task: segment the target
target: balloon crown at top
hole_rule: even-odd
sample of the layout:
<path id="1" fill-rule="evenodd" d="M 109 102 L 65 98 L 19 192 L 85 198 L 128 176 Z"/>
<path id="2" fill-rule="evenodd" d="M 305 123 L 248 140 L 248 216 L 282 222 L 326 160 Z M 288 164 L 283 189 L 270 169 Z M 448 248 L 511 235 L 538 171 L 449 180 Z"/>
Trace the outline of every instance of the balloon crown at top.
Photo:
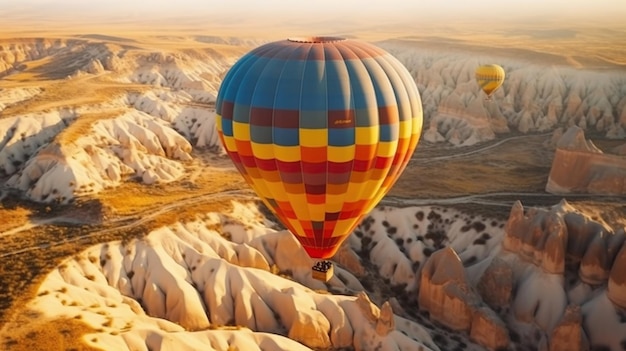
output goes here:
<path id="1" fill-rule="evenodd" d="M 339 37 L 333 37 L 317 36 L 313 36 L 311 37 L 298 37 L 288 38 L 287 40 L 292 42 L 305 43 L 326 43 L 337 42 L 346 40 L 345 38 Z"/>

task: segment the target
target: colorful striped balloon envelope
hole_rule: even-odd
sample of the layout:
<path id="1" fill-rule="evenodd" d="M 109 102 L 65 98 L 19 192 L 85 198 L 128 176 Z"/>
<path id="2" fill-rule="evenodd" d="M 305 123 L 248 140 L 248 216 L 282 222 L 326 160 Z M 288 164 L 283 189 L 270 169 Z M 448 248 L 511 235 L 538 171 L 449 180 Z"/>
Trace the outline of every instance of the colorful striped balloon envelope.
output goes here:
<path id="1" fill-rule="evenodd" d="M 238 170 L 266 205 L 297 238 L 311 258 L 330 258 L 360 222 L 389 191 L 409 162 L 420 138 L 423 116 L 420 96 L 412 76 L 398 60 L 382 49 L 364 42 L 332 37 L 293 38 L 269 43 L 252 50 L 237 61 L 227 73 L 219 89 L 216 105 L 218 133 L 224 148 Z"/>

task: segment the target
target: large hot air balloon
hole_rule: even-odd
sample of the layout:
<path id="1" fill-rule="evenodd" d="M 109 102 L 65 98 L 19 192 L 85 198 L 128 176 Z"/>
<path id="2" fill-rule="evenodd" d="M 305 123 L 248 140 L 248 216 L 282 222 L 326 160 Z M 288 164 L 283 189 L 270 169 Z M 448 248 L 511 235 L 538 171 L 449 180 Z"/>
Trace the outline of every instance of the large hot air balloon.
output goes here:
<path id="1" fill-rule="evenodd" d="M 505 73 L 504 69 L 500 66 L 495 64 L 480 65 L 475 71 L 475 77 L 478 84 L 483 91 L 487 95 L 486 100 L 490 100 L 492 95 L 502 84 L 505 78 Z"/>
<path id="2" fill-rule="evenodd" d="M 341 244 L 390 189 L 410 160 L 421 134 L 423 115 L 419 92 L 411 75 L 399 61 L 384 50 L 364 42 L 332 37 L 293 38 L 269 43 L 252 50 L 237 61 L 227 73 L 219 89 L 216 106 L 218 132 L 224 148 L 238 170 L 267 206 L 296 237 L 312 259 L 327 259 L 334 255 Z M 329 264 L 326 260 L 316 267 L 324 272 Z"/>

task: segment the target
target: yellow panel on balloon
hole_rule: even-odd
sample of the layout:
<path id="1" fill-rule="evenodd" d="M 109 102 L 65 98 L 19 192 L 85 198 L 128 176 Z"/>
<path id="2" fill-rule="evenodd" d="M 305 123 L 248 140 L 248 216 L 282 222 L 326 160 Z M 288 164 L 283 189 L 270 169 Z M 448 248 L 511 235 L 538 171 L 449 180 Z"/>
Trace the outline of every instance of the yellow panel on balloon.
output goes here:
<path id="1" fill-rule="evenodd" d="M 377 152 L 377 156 L 386 157 L 390 157 L 396 154 L 398 142 L 397 140 L 395 141 L 383 141 L 379 142 Z"/>
<path id="2" fill-rule="evenodd" d="M 337 220 L 334 230 L 334 236 L 340 236 L 347 235 L 351 233 L 352 227 L 355 223 L 354 219 L 350 217 L 350 219 L 341 220 Z"/>
<path id="3" fill-rule="evenodd" d="M 328 130 L 324 128 L 316 129 L 301 128 L 299 131 L 299 142 L 301 146 L 312 147 L 325 147 L 328 143 Z"/>
<path id="4" fill-rule="evenodd" d="M 269 188 L 264 180 L 259 178 L 250 178 L 251 180 L 251 184 L 257 194 L 262 198 L 273 198 L 273 197 L 269 189 Z"/>
<path id="5" fill-rule="evenodd" d="M 294 235 L 298 235 L 298 233 L 303 233 L 304 231 L 303 227 L 302 226 L 301 221 L 297 219 L 287 218 L 287 220 L 291 226 L 295 229 Z"/>
<path id="6" fill-rule="evenodd" d="M 225 148 L 230 151 L 236 151 L 237 149 L 235 138 L 224 135 L 224 140 Z"/>
<path id="7" fill-rule="evenodd" d="M 418 116 L 419 117 L 414 117 L 411 119 L 413 123 L 413 127 L 412 127 L 414 131 L 421 131 L 423 124 L 423 120 L 422 118 Z"/>
<path id="8" fill-rule="evenodd" d="M 368 180 L 365 184 L 366 189 L 378 189 L 381 185 L 383 182 L 385 177 L 381 177 L 381 179 L 372 179 Z M 370 192 L 366 192 L 363 197 L 359 198 L 360 199 L 368 199 L 373 197 L 373 195 L 370 190 Z M 358 199 L 353 199 L 356 200 Z"/>
<path id="9" fill-rule="evenodd" d="M 363 198 L 362 197 L 361 195 L 367 188 L 367 182 L 350 182 L 344 196 L 348 201 L 355 201 Z"/>
<path id="10" fill-rule="evenodd" d="M 399 124 L 399 138 L 409 138 L 414 131 L 413 130 L 412 125 L 414 124 L 412 119 L 408 119 L 410 120 L 400 121 Z"/>
<path id="11" fill-rule="evenodd" d="M 344 202 L 347 198 L 345 194 L 334 195 L 332 194 L 327 194 L 326 197 L 326 212 L 331 213 L 335 213 L 341 211 Z"/>
<path id="12" fill-rule="evenodd" d="M 251 142 L 251 145 L 252 151 L 255 157 L 259 159 L 267 160 L 274 159 L 274 144 L 266 144 Z"/>
<path id="13" fill-rule="evenodd" d="M 314 221 L 318 221 L 320 222 L 325 220 L 326 210 L 326 203 L 316 204 L 308 203 L 309 220 Z M 305 218 L 304 216 L 302 219 Z"/>
<path id="14" fill-rule="evenodd" d="M 289 198 L 287 194 L 281 181 L 274 182 L 266 181 L 265 183 L 270 192 L 272 196 L 271 197 L 275 199 L 277 201 L 285 202 L 289 201 Z"/>
<path id="15" fill-rule="evenodd" d="M 368 201 L 366 206 L 363 209 L 363 213 L 367 213 L 371 212 L 374 208 L 382 199 L 387 192 L 387 191 L 380 188 L 376 195 L 372 197 L 370 201 Z"/>
<path id="16" fill-rule="evenodd" d="M 245 123 L 233 121 L 233 135 L 237 140 L 244 141 L 249 141 L 250 139 L 250 125 L 247 123 Z"/>
<path id="17" fill-rule="evenodd" d="M 294 146 L 285 146 L 273 144 L 274 152 L 274 157 L 278 160 L 285 162 L 293 162 L 300 161 L 301 157 L 300 151 L 300 147 L 298 145 Z"/>
<path id="18" fill-rule="evenodd" d="M 355 145 L 345 146 L 332 146 L 328 145 L 328 161 L 333 162 L 348 162 L 354 160 L 355 152 Z"/>
<path id="19" fill-rule="evenodd" d="M 302 193 L 300 194 L 290 194 L 289 200 L 296 215 L 296 217 L 302 220 L 303 219 L 309 218 L 309 213 L 307 197 L 306 193 Z"/>
<path id="20" fill-rule="evenodd" d="M 367 145 L 374 144 L 378 143 L 379 139 L 379 131 L 378 127 L 374 126 L 368 127 L 355 127 L 355 144 L 360 145 Z"/>

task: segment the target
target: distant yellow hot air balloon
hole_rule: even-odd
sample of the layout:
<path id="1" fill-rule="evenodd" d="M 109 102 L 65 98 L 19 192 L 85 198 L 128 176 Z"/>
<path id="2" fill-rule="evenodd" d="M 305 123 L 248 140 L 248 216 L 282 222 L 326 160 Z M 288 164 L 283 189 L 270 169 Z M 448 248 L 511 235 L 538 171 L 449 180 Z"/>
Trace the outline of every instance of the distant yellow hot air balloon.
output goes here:
<path id="1" fill-rule="evenodd" d="M 486 100 L 491 100 L 491 96 L 502 84 L 505 78 L 505 73 L 504 69 L 500 66 L 495 64 L 489 64 L 480 66 L 476 69 L 475 74 L 476 80 L 478 84 L 485 93 L 487 95 Z"/>

